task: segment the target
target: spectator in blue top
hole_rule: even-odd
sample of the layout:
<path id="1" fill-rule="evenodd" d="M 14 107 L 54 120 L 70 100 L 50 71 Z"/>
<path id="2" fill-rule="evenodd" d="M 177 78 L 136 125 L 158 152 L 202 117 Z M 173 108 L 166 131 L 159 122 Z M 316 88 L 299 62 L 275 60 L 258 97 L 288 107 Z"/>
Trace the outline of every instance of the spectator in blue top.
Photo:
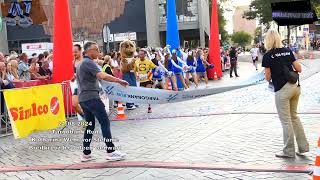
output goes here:
<path id="1" fill-rule="evenodd" d="M 32 80 L 31 79 L 31 76 L 29 71 L 30 69 L 29 65 L 28 64 L 28 57 L 26 53 L 22 53 L 20 57 L 21 62 L 20 63 L 18 66 L 18 74 L 21 80 L 28 81 Z"/>

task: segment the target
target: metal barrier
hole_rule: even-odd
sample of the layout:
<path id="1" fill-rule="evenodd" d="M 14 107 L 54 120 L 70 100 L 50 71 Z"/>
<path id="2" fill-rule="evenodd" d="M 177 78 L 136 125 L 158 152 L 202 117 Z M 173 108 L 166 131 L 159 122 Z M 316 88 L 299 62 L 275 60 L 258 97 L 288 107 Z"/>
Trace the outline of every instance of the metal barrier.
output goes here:
<path id="1" fill-rule="evenodd" d="M 3 90 L 0 90 L 0 108 L 1 112 L 0 117 L 1 117 L 0 124 L 0 137 L 7 136 L 12 134 L 12 130 L 10 120 L 7 109 L 5 103 L 4 99 Z"/>
<path id="2" fill-rule="evenodd" d="M 65 113 L 66 115 L 67 120 L 69 120 L 73 118 L 77 118 L 77 114 L 75 110 L 72 105 L 72 97 L 73 95 L 72 90 L 70 85 L 70 81 L 67 81 L 62 83 L 62 90 L 64 98 Z"/>
<path id="3" fill-rule="evenodd" d="M 7 108 L 6 107 L 5 100 L 3 95 L 3 91 L 5 90 L 0 90 L 0 108 L 1 112 L 0 117 L 1 117 L 0 124 L 0 137 L 2 137 L 12 135 L 13 132 L 12 131 L 11 124 Z M 62 85 L 62 90 L 64 98 L 65 113 L 66 115 L 67 120 L 69 120 L 73 118 L 77 118 L 77 116 L 72 105 L 72 92 L 70 84 L 70 82 L 63 82 Z M 23 87 L 26 88 L 33 88 L 31 87 Z"/>

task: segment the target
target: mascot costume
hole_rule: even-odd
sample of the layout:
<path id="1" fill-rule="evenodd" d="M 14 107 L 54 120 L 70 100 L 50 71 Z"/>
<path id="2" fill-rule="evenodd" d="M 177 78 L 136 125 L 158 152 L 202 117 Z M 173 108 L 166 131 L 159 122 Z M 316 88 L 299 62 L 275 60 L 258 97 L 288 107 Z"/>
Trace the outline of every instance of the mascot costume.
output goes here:
<path id="1" fill-rule="evenodd" d="M 135 61 L 134 56 L 135 51 L 136 53 L 136 46 L 134 42 L 129 40 L 125 41 L 123 41 L 120 45 L 120 52 L 121 72 L 123 73 L 134 72 L 133 70 Z"/>
<path id="2" fill-rule="evenodd" d="M 134 70 L 135 60 L 134 56 L 136 52 L 136 46 L 134 42 L 129 40 L 125 40 L 127 41 L 123 41 L 120 45 L 120 67 L 122 74 L 122 79 L 127 81 L 128 82 L 130 86 L 137 86 L 135 73 Z M 127 102 L 126 107 L 129 110 L 135 109 L 137 107 L 132 103 Z"/>

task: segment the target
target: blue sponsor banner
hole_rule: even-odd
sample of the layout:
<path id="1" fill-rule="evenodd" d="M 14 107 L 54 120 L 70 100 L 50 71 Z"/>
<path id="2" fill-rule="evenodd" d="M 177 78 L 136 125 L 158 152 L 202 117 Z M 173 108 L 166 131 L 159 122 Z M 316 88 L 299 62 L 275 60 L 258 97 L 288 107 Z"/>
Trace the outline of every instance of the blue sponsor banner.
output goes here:
<path id="1" fill-rule="evenodd" d="M 130 102 L 138 104 L 162 104 L 180 102 L 194 99 L 221 93 L 242 88 L 258 84 L 264 81 L 264 76 L 262 72 L 253 77 L 236 85 L 230 86 L 219 87 L 202 89 L 198 89 L 186 91 L 170 91 L 166 90 L 145 88 L 135 87 L 124 87 L 116 83 L 114 83 L 103 81 L 100 82 L 103 90 L 108 96 L 111 100 L 123 102 Z"/>

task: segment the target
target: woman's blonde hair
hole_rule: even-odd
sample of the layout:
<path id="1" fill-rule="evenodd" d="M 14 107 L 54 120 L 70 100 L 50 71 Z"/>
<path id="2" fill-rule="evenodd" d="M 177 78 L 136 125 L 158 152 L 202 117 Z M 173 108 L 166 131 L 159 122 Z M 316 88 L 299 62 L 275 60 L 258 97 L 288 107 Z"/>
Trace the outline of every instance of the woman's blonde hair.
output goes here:
<path id="1" fill-rule="evenodd" d="M 283 46 L 281 40 L 281 38 L 278 32 L 274 30 L 270 29 L 266 34 L 265 39 L 265 47 L 267 51 L 268 49 L 268 51 L 272 49 L 278 48 L 282 48 Z"/>
<path id="2" fill-rule="evenodd" d="M 10 61 L 12 73 L 16 79 L 19 79 L 18 72 L 18 64 L 17 60 L 12 60 Z"/>
<path id="3" fill-rule="evenodd" d="M 6 68 L 7 72 L 8 74 L 9 72 L 12 73 L 12 66 L 11 62 L 9 62 L 6 64 L 7 70 Z M 8 67 L 10 64 L 11 70 L 9 71 Z"/>
<path id="4" fill-rule="evenodd" d="M 98 60 L 98 65 L 102 67 L 104 63 L 104 60 Z"/>
<path id="5" fill-rule="evenodd" d="M 15 55 L 13 54 L 8 57 L 8 61 L 14 60 L 18 60 L 18 55 Z"/>
<path id="6" fill-rule="evenodd" d="M 110 66 L 111 61 L 111 57 L 108 55 L 107 54 L 104 58 L 104 62 L 105 64 L 109 64 Z"/>

